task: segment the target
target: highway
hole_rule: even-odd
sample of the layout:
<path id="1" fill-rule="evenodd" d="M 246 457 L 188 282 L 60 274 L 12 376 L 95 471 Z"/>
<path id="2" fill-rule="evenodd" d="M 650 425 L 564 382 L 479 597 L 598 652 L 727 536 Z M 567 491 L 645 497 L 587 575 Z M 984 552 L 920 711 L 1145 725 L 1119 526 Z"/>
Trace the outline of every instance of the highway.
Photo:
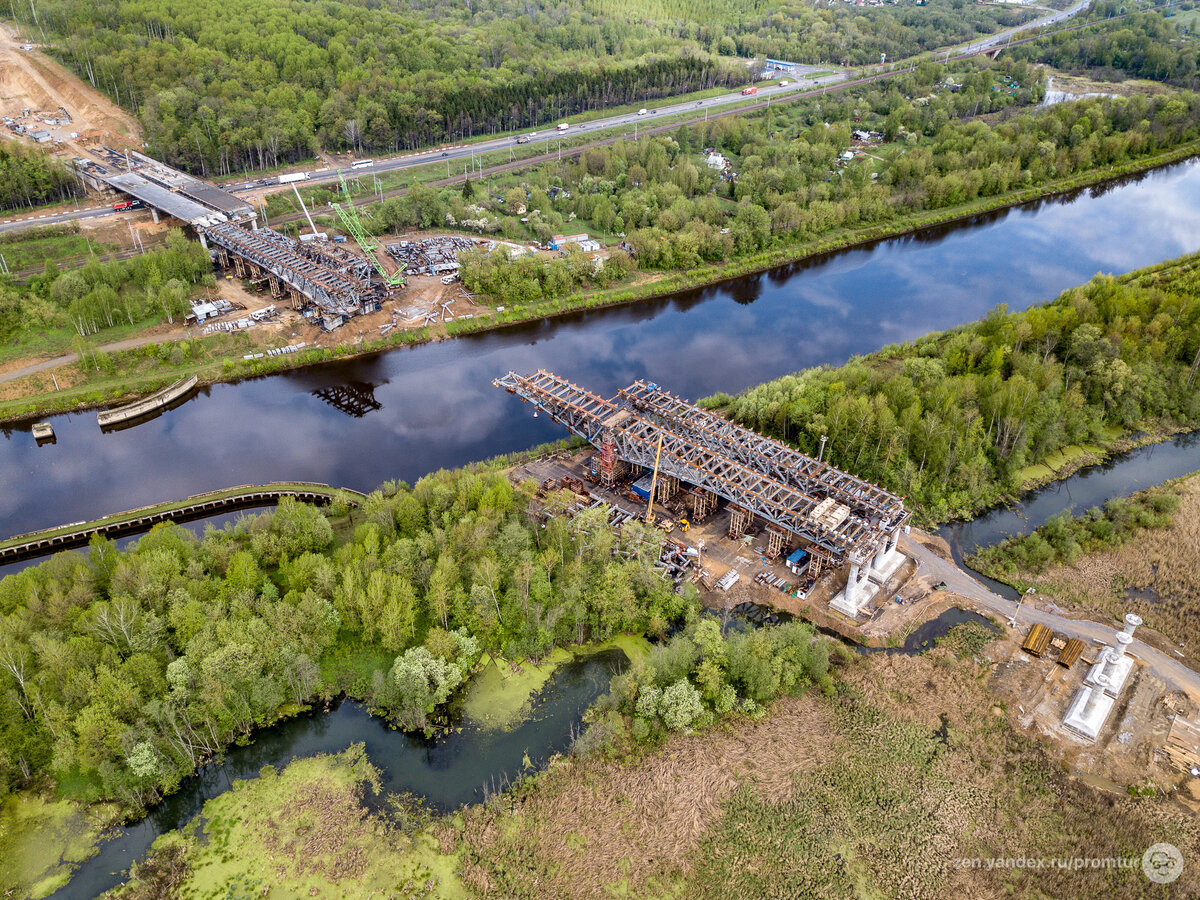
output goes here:
<path id="1" fill-rule="evenodd" d="M 701 122 L 710 113 L 751 112 L 759 110 L 761 101 L 794 99 L 829 89 L 841 89 L 863 83 L 846 70 L 831 71 L 829 67 L 800 66 L 794 74 L 781 75 L 779 79 L 760 83 L 753 98 L 743 95 L 740 90 L 701 100 L 688 100 L 655 107 L 648 106 L 645 115 L 627 112 L 585 122 L 570 123 L 561 133 L 553 123 L 541 129 L 516 134 L 509 132 L 502 136 L 470 144 L 448 146 L 375 160 L 370 165 L 340 170 L 358 176 L 393 172 L 412 167 L 445 161 L 451 176 L 462 173 L 462 162 L 478 154 L 517 148 L 517 137 L 528 138 L 519 145 L 525 147 L 541 144 L 544 150 L 550 150 L 562 140 L 615 128 L 653 127 L 665 117 L 691 113 L 695 115 L 680 124 Z M 1080 0 L 1072 6 L 980 40 L 937 52 L 939 61 L 964 58 L 988 52 L 1011 41 L 1017 35 L 1030 30 L 1058 24 L 1080 13 L 1090 5 L 1091 0 Z M 0 222 L 0 233 L 116 214 L 107 206 Z M 235 194 L 253 194 L 288 188 L 274 177 L 221 187 Z M 306 172 L 305 184 L 327 183 L 337 180 L 339 169 L 325 168 Z M 868 81 L 912 70 L 910 66 L 871 76 Z M 759 101 L 736 111 L 726 108 L 749 100 Z M 582 147 L 574 145 L 571 152 L 576 152 Z"/>

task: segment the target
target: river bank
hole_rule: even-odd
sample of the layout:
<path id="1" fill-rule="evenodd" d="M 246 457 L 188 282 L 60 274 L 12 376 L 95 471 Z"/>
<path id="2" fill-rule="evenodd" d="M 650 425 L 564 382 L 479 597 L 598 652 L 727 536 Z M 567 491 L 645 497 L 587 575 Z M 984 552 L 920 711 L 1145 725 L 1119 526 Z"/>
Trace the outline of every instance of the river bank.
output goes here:
<path id="1" fill-rule="evenodd" d="M 179 379 L 195 375 L 202 385 L 212 385 L 379 354 L 394 349 L 439 342 L 449 338 L 498 330 L 580 313 L 620 307 L 718 285 L 740 278 L 798 264 L 812 264 L 845 251 L 870 248 L 888 240 L 920 235 L 927 230 L 956 226 L 999 211 L 1061 197 L 1089 188 L 1097 189 L 1187 160 L 1200 152 L 1200 140 L 1173 150 L 1088 175 L 939 210 L 912 213 L 888 223 L 848 229 L 822 239 L 680 273 L 667 273 L 633 286 L 627 285 L 580 293 L 527 307 L 480 315 L 470 319 L 453 321 L 437 329 L 419 328 L 329 348 L 313 348 L 294 354 L 245 361 L 242 346 L 226 346 L 202 359 L 174 364 L 135 350 L 110 355 L 113 370 L 126 363 L 126 371 L 96 373 L 99 377 L 80 369 L 85 381 L 72 387 L 31 396 L 21 395 L 21 382 L 12 384 L 13 397 L 0 402 L 0 423 L 18 423 L 39 415 L 89 409 L 151 393 Z M 214 342 L 208 338 L 197 341 L 202 348 Z"/>
<path id="2" fill-rule="evenodd" d="M 353 697 L 284 710 L 275 720 L 256 730 L 250 740 L 230 748 L 183 781 L 177 791 L 159 800 L 152 808 L 114 827 L 111 807 L 106 808 L 109 826 L 87 825 L 89 808 L 58 800 L 45 807 L 72 825 L 41 836 L 48 847 L 39 857 L 44 867 L 34 873 L 25 865 L 26 885 L 41 884 L 42 894 L 62 900 L 85 900 L 117 885 L 131 864 L 144 858 L 158 836 L 184 827 L 234 784 L 258 778 L 266 767 L 281 767 L 291 760 L 343 753 L 348 746 L 363 745 L 378 772 L 380 797 L 371 807 L 376 811 L 390 809 L 385 797 L 396 794 L 420 799 L 415 808 L 446 815 L 463 806 L 481 802 L 566 751 L 580 730 L 584 711 L 607 689 L 610 676 L 650 650 L 644 638 L 626 635 L 602 644 L 584 645 L 556 654 L 554 663 L 544 665 L 503 663 L 507 677 L 501 684 L 486 674 L 501 661 L 489 661 L 454 700 L 454 722 L 432 738 L 397 730 Z M 30 793 L 8 800 L 13 806 L 3 846 L 21 847 L 31 839 L 28 830 L 49 819 L 18 811 L 42 808 L 47 802 Z M 473 718 L 472 710 L 504 706 L 505 718 Z"/>

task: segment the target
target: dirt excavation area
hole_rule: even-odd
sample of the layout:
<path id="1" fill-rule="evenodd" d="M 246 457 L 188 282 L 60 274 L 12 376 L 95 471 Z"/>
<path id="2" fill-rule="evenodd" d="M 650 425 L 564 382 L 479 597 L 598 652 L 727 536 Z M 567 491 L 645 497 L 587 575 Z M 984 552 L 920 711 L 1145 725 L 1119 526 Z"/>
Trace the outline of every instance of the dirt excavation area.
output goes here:
<path id="1" fill-rule="evenodd" d="M 54 147 L 70 147 L 76 156 L 90 147 L 105 144 L 118 149 L 141 145 L 141 132 L 136 119 L 88 84 L 46 56 L 32 44 L 26 42 L 27 35 L 15 35 L 9 26 L 0 26 L 0 113 L 30 129 L 49 131 L 55 142 Z M 54 123 L 44 122 L 46 118 L 55 119 Z"/>

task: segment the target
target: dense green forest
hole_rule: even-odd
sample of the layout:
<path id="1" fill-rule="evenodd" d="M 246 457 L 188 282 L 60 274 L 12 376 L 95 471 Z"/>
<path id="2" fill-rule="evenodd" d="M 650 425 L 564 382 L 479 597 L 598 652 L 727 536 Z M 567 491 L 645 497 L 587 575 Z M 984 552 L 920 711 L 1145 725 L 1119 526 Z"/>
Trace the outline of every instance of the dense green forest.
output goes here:
<path id="1" fill-rule="evenodd" d="M 80 185 L 73 175 L 57 160 L 36 148 L 27 148 L 9 141 L 1 141 L 0 146 L 0 209 L 15 210 L 69 199 L 76 195 Z"/>
<path id="2" fill-rule="evenodd" d="M 606 527 L 607 509 L 587 510 L 572 519 L 556 515 L 544 526 L 527 512 L 534 485 L 516 488 L 494 467 L 428 475 L 413 487 L 389 483 L 353 514 L 353 533 L 338 540 L 326 516 L 315 507 L 285 502 L 276 510 L 197 538 L 175 525 L 157 526 L 129 551 L 119 552 L 105 539 L 0 580 L 0 790 L 52 779 L 79 799 L 115 798 L 132 809 L 150 802 L 231 741 L 312 699 L 347 693 L 366 700 L 407 728 L 422 728 L 485 651 L 515 659 L 546 656 L 552 648 L 629 631 L 658 635 L 695 613 L 694 587 L 677 594 L 655 567 L 659 538 L 634 521 L 615 534 Z M 545 502 L 565 506 L 570 498 L 552 493 Z"/>
<path id="3" fill-rule="evenodd" d="M 1015 313 L 1002 306 L 977 323 L 887 348 L 839 367 L 812 369 L 758 386 L 736 398 L 714 397 L 709 402 L 729 405 L 731 416 L 747 426 L 782 438 L 815 455 L 821 434 L 828 435 L 827 457 L 831 462 L 907 495 L 928 521 L 970 515 L 1019 489 L 1022 468 L 1066 446 L 1102 439 L 1106 429 L 1134 430 L 1146 421 L 1161 420 L 1172 426 L 1200 423 L 1200 264 L 1191 256 L 1178 263 L 1130 278 L 1098 277 L 1046 304 Z"/>
<path id="4" fill-rule="evenodd" d="M 26 26 L 52 34 L 65 62 L 123 106 L 138 112 L 153 153 L 199 172 L 222 174 L 308 157 L 318 150 L 394 151 L 463 136 L 538 124 L 593 108 L 743 83 L 752 75 L 748 57 L 767 56 L 805 62 L 862 65 L 968 39 L 1030 18 L 1030 11 L 944 0 L 882 8 L 816 7 L 805 0 L 724 0 L 711 4 L 657 0 L 572 0 L 550 3 L 480 0 L 457 4 L 387 0 L 264 0 L 254 5 L 221 0 L 200 4 L 163 0 L 42 0 L 13 12 Z"/>
<path id="5" fill-rule="evenodd" d="M 0 280 L 0 341 L 19 341 L 25 333 L 70 328 L 82 337 L 119 324 L 141 322 L 150 317 L 167 321 L 183 316 L 189 308 L 188 299 L 197 284 L 213 287 L 212 263 L 206 250 L 176 230 L 169 235 L 165 246 L 126 260 L 103 262 L 93 260 L 81 268 L 62 272 L 50 260 L 43 274 L 20 286 Z"/>
<path id="6" fill-rule="evenodd" d="M 1155 80 L 1193 89 L 1200 87 L 1200 44 L 1191 34 L 1181 31 L 1176 21 L 1158 12 L 1133 12 L 1117 24 L 1102 21 L 1091 27 L 1077 31 L 1065 31 L 1025 44 L 1014 46 L 1009 52 L 1016 58 L 1048 64 L 1067 72 L 1084 73 L 1103 80 L 1120 81 L 1129 78 Z M 1114 2 L 1096 4 L 1090 15 L 1102 19 L 1123 9 Z"/>

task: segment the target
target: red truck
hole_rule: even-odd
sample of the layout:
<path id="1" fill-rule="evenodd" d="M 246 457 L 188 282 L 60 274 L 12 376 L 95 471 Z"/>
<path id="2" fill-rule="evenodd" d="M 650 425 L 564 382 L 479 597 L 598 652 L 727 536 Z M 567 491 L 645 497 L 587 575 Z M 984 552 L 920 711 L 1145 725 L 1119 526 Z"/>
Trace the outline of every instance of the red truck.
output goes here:
<path id="1" fill-rule="evenodd" d="M 742 95 L 750 95 L 757 94 L 758 90 L 757 86 L 751 86 L 753 87 L 748 87 L 742 90 Z"/>

